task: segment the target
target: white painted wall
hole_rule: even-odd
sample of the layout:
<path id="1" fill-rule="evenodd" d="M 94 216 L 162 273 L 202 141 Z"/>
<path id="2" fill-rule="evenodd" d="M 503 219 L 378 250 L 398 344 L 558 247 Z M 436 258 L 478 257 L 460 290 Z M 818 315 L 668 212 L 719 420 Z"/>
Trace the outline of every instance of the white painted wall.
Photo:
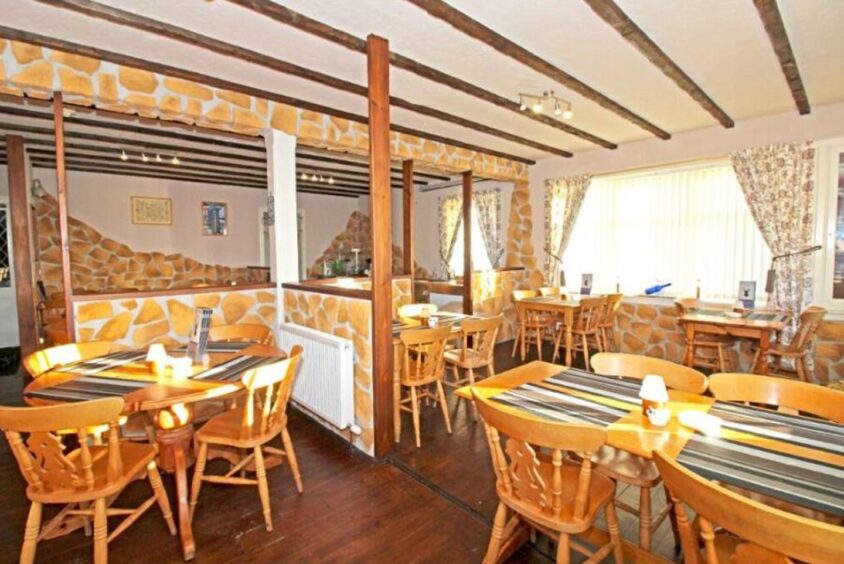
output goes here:
<path id="1" fill-rule="evenodd" d="M 350 215 L 358 209 L 358 199 L 325 195 L 297 193 L 297 203 L 299 212 L 304 212 L 305 220 L 305 239 L 304 252 L 306 269 L 310 267 L 316 259 L 320 257 L 336 236 L 345 229 Z"/>
<path id="2" fill-rule="evenodd" d="M 68 171 L 68 187 L 69 215 L 87 223 L 107 237 L 127 245 L 135 251 L 156 251 L 168 254 L 181 253 L 200 262 L 238 267 L 260 264 L 259 242 L 260 234 L 259 210 L 266 205 L 266 190 L 240 187 L 232 187 L 194 182 Z M 131 218 L 130 196 L 171 197 L 173 206 L 173 226 L 133 225 Z M 201 230 L 201 201 L 224 202 L 228 204 L 229 230 L 226 237 L 203 237 Z M 40 179 L 45 189 L 52 195 L 56 194 L 55 170 L 35 168 L 33 178 Z"/>
<path id="3" fill-rule="evenodd" d="M 462 185 L 425 192 L 420 190 L 416 191 L 414 226 L 414 238 L 416 246 L 416 262 L 433 274 L 440 264 L 439 247 L 439 217 L 438 204 L 440 196 L 448 196 L 462 193 Z M 492 181 L 475 183 L 476 190 L 486 190 L 496 188 L 501 188 L 502 207 L 501 211 L 502 223 L 502 244 L 506 244 L 506 235 L 509 225 L 510 203 L 513 187 L 512 183 Z"/>
<path id="4" fill-rule="evenodd" d="M 844 103 L 813 107 L 811 115 L 801 116 L 795 111 L 737 122 L 734 128 L 728 129 L 719 126 L 674 134 L 671 140 L 652 138 L 619 146 L 616 150 L 597 149 L 577 154 L 572 158 L 554 157 L 542 160 L 530 169 L 530 181 L 533 216 L 533 238 L 539 264 L 543 264 L 545 228 L 544 221 L 544 191 L 545 181 L 550 178 L 586 173 L 598 175 L 631 169 L 655 167 L 691 160 L 726 156 L 730 152 L 745 148 L 768 144 L 806 140 L 818 141 L 844 135 Z"/>

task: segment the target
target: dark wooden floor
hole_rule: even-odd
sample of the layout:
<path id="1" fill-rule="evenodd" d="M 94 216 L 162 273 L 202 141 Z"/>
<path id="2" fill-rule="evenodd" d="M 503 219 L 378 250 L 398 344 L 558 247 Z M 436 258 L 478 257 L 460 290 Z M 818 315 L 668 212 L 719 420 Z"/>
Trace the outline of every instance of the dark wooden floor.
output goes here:
<path id="1" fill-rule="evenodd" d="M 414 448 L 410 418 L 405 416 L 402 442 L 386 462 L 378 462 L 360 453 L 339 438 L 300 413 L 291 414 L 290 428 L 299 458 L 306 493 L 298 495 L 286 466 L 268 471 L 275 531 L 266 533 L 256 489 L 204 485 L 194 524 L 197 547 L 196 562 L 480 562 L 486 547 L 496 502 L 493 477 L 482 425 L 473 423 L 462 404 L 457 410 L 450 399 L 455 434 L 447 436 L 439 410 L 425 409 L 422 421 L 422 449 Z M 169 535 L 156 506 L 109 546 L 112 562 L 181 562 L 178 540 Z M 14 562 L 18 559 L 27 509 L 23 481 L 5 441 L 0 441 L 0 517 L 4 526 L 0 530 L 0 562 Z M 38 562 L 88 562 L 92 555 L 91 541 L 80 532 L 39 544 Z M 541 537 L 535 546 L 525 546 L 513 557 L 512 562 L 552 562 L 555 547 Z M 0 376 L 0 405 L 21 404 L 21 376 Z M 146 482 L 136 482 L 117 500 L 116 506 L 132 506 L 150 494 Z M 670 534 L 665 525 L 654 538 L 658 550 L 672 557 Z M 496 351 L 498 372 L 514 365 L 507 344 Z M 623 532 L 635 539 L 635 524 L 623 521 Z M 172 494 L 173 482 L 165 476 L 165 485 Z"/>

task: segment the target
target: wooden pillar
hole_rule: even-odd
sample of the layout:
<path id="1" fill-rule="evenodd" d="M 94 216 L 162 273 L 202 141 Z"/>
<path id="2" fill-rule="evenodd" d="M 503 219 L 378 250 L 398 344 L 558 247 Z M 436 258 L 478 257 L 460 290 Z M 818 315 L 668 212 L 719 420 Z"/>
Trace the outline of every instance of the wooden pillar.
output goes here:
<path id="1" fill-rule="evenodd" d="M 464 252 L 463 293 L 463 312 L 468 315 L 473 314 L 472 286 L 472 273 L 473 269 L 472 258 L 472 239 L 471 218 L 472 202 L 473 174 L 471 170 L 463 173 L 463 218 Z"/>
<path id="2" fill-rule="evenodd" d="M 63 113 L 64 107 L 61 92 L 55 92 L 53 100 L 55 139 L 56 167 L 57 198 L 59 213 L 58 217 L 63 289 L 65 308 L 66 331 L 70 342 L 75 342 L 74 318 L 72 300 L 72 283 L 69 250 L 67 184 L 66 172 L 63 123 L 64 117 Z"/>
<path id="3" fill-rule="evenodd" d="M 7 167 L 9 186 L 9 213 L 11 228 L 11 245 L 14 249 L 12 271 L 13 269 L 18 322 L 21 359 L 38 349 L 38 335 L 33 284 L 33 271 L 31 233 L 29 202 L 27 194 L 26 168 L 23 141 L 20 136 L 7 135 L 6 139 Z"/>
<path id="4" fill-rule="evenodd" d="M 367 39 L 368 103 L 370 149 L 370 193 L 372 241 L 372 272 L 371 276 L 372 314 L 374 431 L 375 454 L 380 458 L 393 449 L 393 356 L 392 331 L 392 238 L 389 131 L 390 127 L 389 104 L 389 47 L 386 39 L 370 34 Z"/>
<path id="5" fill-rule="evenodd" d="M 414 168 L 412 160 L 405 160 L 402 164 L 403 194 L 403 243 L 404 273 L 411 275 L 411 284 L 413 283 L 415 258 L 414 239 L 413 235 L 414 225 L 413 221 L 414 213 L 414 195 L 413 172 Z"/>

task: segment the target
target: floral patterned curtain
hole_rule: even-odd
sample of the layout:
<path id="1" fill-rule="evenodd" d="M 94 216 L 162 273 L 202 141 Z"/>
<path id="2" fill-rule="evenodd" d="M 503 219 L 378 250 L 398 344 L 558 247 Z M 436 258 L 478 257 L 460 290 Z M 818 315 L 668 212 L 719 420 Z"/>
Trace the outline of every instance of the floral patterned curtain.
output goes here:
<path id="1" fill-rule="evenodd" d="M 503 252 L 501 241 L 501 189 L 492 189 L 472 193 L 475 211 L 489 261 L 493 268 L 499 267 Z"/>
<path id="2" fill-rule="evenodd" d="M 556 285 L 558 281 L 560 268 L 552 254 L 561 258 L 565 251 L 584 198 L 593 177 L 589 174 L 546 180 L 545 209 L 545 253 L 544 274 L 549 285 Z"/>
<path id="3" fill-rule="evenodd" d="M 443 278 L 450 278 L 449 265 L 451 258 L 453 254 L 459 228 L 462 222 L 462 195 L 454 195 L 452 196 L 441 196 L 439 199 L 439 244 L 441 263 L 440 269 Z"/>
<path id="4" fill-rule="evenodd" d="M 771 145 L 741 150 L 730 155 L 732 164 L 753 217 L 773 255 L 777 255 L 802 249 L 812 244 L 814 205 L 814 147 L 810 142 Z M 786 343 L 790 340 L 798 324 L 800 312 L 808 306 L 812 298 L 811 255 L 805 255 L 777 260 L 775 264 L 776 282 L 773 294 L 773 306 L 786 310 L 792 315 L 791 324 L 785 332 Z"/>

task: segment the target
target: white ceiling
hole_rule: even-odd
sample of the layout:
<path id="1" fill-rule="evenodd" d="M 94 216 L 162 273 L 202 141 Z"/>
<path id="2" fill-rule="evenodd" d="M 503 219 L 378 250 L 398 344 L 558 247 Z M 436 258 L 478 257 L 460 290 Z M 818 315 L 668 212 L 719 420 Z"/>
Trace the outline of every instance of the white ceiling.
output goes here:
<path id="1" fill-rule="evenodd" d="M 449 0 L 452 5 L 552 63 L 670 133 L 717 125 L 716 121 L 580 0 Z M 641 1 L 615 0 L 623 10 L 735 120 L 797 110 L 758 15 L 750 0 Z M 651 136 L 648 132 L 456 30 L 403 0 L 287 0 L 278 3 L 362 38 L 371 32 L 388 38 L 392 50 L 514 100 L 520 91 L 535 92 L 551 89 L 573 102 L 575 113 L 571 125 L 620 144 Z M 0 0 L 4 25 L 171 65 L 360 114 L 367 113 L 363 98 L 206 51 L 190 45 L 27 0 Z M 367 64 L 360 54 L 280 24 L 222 0 L 110 0 L 105 3 L 211 36 L 363 85 Z M 844 0 L 778 0 L 811 105 L 821 105 L 844 100 L 844 32 Z M 391 94 L 572 152 L 596 148 L 591 143 L 401 70 L 391 69 Z M 404 110 L 392 108 L 393 122 L 527 158 L 547 158 L 548 153 Z"/>

